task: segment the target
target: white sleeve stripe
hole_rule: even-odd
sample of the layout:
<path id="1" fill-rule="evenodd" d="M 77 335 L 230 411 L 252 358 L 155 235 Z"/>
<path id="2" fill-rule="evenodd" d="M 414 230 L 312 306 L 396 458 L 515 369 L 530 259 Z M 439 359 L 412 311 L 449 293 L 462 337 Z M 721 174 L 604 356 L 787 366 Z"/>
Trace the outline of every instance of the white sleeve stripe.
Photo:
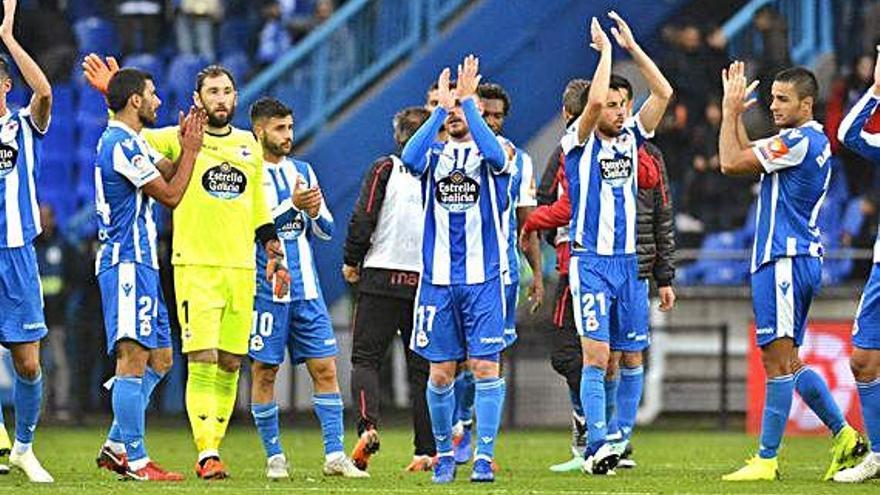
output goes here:
<path id="1" fill-rule="evenodd" d="M 869 88 L 865 93 L 855 104 L 846 115 L 842 121 L 838 130 L 837 136 L 839 141 L 843 142 L 847 133 L 848 133 L 856 118 L 868 104 L 872 104 L 876 106 L 878 99 L 873 93 L 873 90 Z"/>
<path id="2" fill-rule="evenodd" d="M 640 111 L 635 117 L 635 122 L 637 127 L 639 131 L 646 139 L 650 139 L 654 137 L 654 131 L 649 132 L 645 129 L 641 120 L 641 116 Z"/>
<path id="3" fill-rule="evenodd" d="M 880 134 L 870 133 L 864 130 L 860 132 L 860 136 L 867 144 L 873 147 L 880 147 Z"/>

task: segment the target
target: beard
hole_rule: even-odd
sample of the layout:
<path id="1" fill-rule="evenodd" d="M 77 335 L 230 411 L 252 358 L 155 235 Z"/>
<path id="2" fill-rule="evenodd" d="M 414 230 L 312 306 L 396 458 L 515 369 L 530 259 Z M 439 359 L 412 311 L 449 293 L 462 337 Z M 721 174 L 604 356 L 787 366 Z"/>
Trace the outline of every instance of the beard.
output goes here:
<path id="1" fill-rule="evenodd" d="M 234 103 L 226 112 L 226 116 L 222 117 L 218 116 L 215 112 L 210 112 L 207 114 L 209 127 L 219 128 L 224 127 L 230 123 L 234 115 L 235 109 Z"/>
<path id="2" fill-rule="evenodd" d="M 138 111 L 138 117 L 140 122 L 143 126 L 148 127 L 155 125 L 157 118 L 155 110 L 149 111 L 145 111 L 143 107 Z"/>
<path id="3" fill-rule="evenodd" d="M 271 154 L 278 156 L 285 156 L 289 155 L 292 150 L 292 143 L 289 141 L 285 141 L 280 143 L 267 143 L 266 147 Z"/>

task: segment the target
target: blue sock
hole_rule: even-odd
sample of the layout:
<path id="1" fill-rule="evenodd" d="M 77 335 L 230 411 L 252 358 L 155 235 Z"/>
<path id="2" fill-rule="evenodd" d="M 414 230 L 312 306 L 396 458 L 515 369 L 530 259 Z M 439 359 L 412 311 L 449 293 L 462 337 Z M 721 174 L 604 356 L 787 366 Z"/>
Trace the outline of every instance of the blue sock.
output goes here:
<path id="1" fill-rule="evenodd" d="M 847 424 L 842 412 L 834 400 L 827 385 L 820 375 L 810 368 L 804 367 L 794 375 L 795 386 L 798 393 L 810 408 L 835 435 Z"/>
<path id="2" fill-rule="evenodd" d="M 470 370 L 465 370 L 456 377 L 455 384 L 455 394 L 456 408 L 454 422 L 461 421 L 468 424 L 472 420 L 475 401 L 475 380 L 473 374 Z"/>
<path id="3" fill-rule="evenodd" d="M 13 394 L 13 400 L 16 420 L 15 437 L 18 442 L 26 444 L 32 443 L 35 429 L 39 419 L 43 391 L 42 384 L 42 375 L 40 371 L 34 380 L 27 380 L 16 373 Z"/>
<path id="4" fill-rule="evenodd" d="M 315 413 L 319 420 L 321 426 L 323 438 L 325 455 L 344 451 L 343 440 L 344 436 L 343 425 L 343 404 L 340 393 L 334 393 L 314 394 L 313 401 Z"/>
<path id="5" fill-rule="evenodd" d="M 455 409 L 454 384 L 450 384 L 444 387 L 440 387 L 435 385 L 429 380 L 426 390 L 426 395 L 435 442 L 437 455 L 451 454 L 453 450 L 451 434 L 453 420 L 453 416 Z"/>
<path id="6" fill-rule="evenodd" d="M 478 379 L 475 383 L 475 403 L 477 423 L 477 446 L 474 458 L 482 458 L 492 461 L 494 454 L 495 440 L 499 430 L 506 389 L 506 384 L 503 378 Z"/>
<path id="7" fill-rule="evenodd" d="M 157 385 L 165 375 L 159 373 L 147 365 L 143 378 L 142 383 L 143 404 L 145 409 L 148 407 L 152 393 Z M 119 429 L 118 422 L 114 419 L 109 430 L 107 438 L 111 441 L 121 443 L 123 443 L 121 431 Z"/>
<path id="8" fill-rule="evenodd" d="M 604 380 L 605 370 L 598 367 L 585 365 L 582 370 L 581 391 L 581 402 L 584 407 L 587 420 L 588 432 L 588 446 L 584 455 L 591 455 L 606 442 L 607 426 L 605 416 L 605 395 Z"/>
<path id="9" fill-rule="evenodd" d="M 867 432 L 870 442 L 872 452 L 880 454 L 880 379 L 875 380 L 867 383 L 857 383 L 857 387 L 860 399 L 864 421 Z"/>
<path id="10" fill-rule="evenodd" d="M 637 415 L 638 408 L 642 393 L 644 380 L 644 373 L 643 366 L 635 367 L 621 367 L 620 387 L 618 392 L 617 401 L 618 405 L 617 412 L 617 423 L 625 439 L 630 439 Z"/>
<path id="11" fill-rule="evenodd" d="M 768 459 L 776 457 L 787 422 L 793 398 L 794 380 L 792 375 L 784 375 L 774 378 L 768 379 L 766 383 L 766 394 L 761 429 L 759 455 L 761 458 Z"/>
<path id="12" fill-rule="evenodd" d="M 255 403 L 251 405 L 251 412 L 268 458 L 283 453 L 279 432 L 279 419 L 278 408 L 275 402 L 265 404 L 257 404 Z"/>
<path id="13" fill-rule="evenodd" d="M 112 407 L 114 415 L 114 422 L 118 424 L 129 462 L 139 460 L 147 457 L 144 441 L 144 413 L 142 387 L 144 380 L 140 377 L 125 376 L 123 377 L 117 376 L 113 384 L 112 393 Z"/>
<path id="14" fill-rule="evenodd" d="M 610 378 L 606 376 L 604 383 L 605 395 L 605 417 L 608 424 L 608 431 L 610 435 L 618 432 L 619 426 L 616 415 L 618 396 L 618 387 L 622 380 L 618 377 Z"/>

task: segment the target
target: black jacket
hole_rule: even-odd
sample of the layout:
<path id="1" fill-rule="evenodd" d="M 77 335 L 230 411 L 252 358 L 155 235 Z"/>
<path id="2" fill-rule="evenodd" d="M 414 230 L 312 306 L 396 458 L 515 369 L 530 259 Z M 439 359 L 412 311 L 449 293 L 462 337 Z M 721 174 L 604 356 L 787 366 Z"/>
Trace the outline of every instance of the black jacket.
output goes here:
<path id="1" fill-rule="evenodd" d="M 674 213 L 667 172 L 662 153 L 653 143 L 645 142 L 645 149 L 655 160 L 660 172 L 660 182 L 654 189 L 642 189 L 638 190 L 637 215 L 637 237 L 636 248 L 638 257 L 640 278 L 653 278 L 659 288 L 671 285 L 675 275 L 675 242 Z"/>
<path id="2" fill-rule="evenodd" d="M 653 189 L 639 190 L 637 206 L 637 243 L 636 247 L 639 261 L 639 278 L 653 278 L 659 287 L 671 285 L 675 275 L 674 259 L 675 247 L 674 215 L 671 195 L 669 189 L 669 180 L 662 153 L 653 143 L 645 142 L 646 150 L 655 160 L 660 168 L 660 184 Z M 557 147 L 548 159 L 537 193 L 539 205 L 550 204 L 557 199 L 556 170 L 564 164 L 561 147 Z M 554 246 L 555 231 L 550 231 L 545 239 Z"/>

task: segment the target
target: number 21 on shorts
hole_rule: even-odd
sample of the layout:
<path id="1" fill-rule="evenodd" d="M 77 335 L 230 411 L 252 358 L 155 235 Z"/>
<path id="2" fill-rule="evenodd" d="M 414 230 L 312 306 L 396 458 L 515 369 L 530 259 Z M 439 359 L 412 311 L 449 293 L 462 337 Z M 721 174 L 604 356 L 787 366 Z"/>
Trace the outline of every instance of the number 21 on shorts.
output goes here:
<path id="1" fill-rule="evenodd" d="M 596 313 L 604 318 L 607 314 L 607 309 L 606 298 L 603 291 L 598 293 L 586 293 L 581 295 L 581 300 L 583 319 L 585 326 L 585 330 L 589 332 L 599 329 L 599 320 Z"/>

